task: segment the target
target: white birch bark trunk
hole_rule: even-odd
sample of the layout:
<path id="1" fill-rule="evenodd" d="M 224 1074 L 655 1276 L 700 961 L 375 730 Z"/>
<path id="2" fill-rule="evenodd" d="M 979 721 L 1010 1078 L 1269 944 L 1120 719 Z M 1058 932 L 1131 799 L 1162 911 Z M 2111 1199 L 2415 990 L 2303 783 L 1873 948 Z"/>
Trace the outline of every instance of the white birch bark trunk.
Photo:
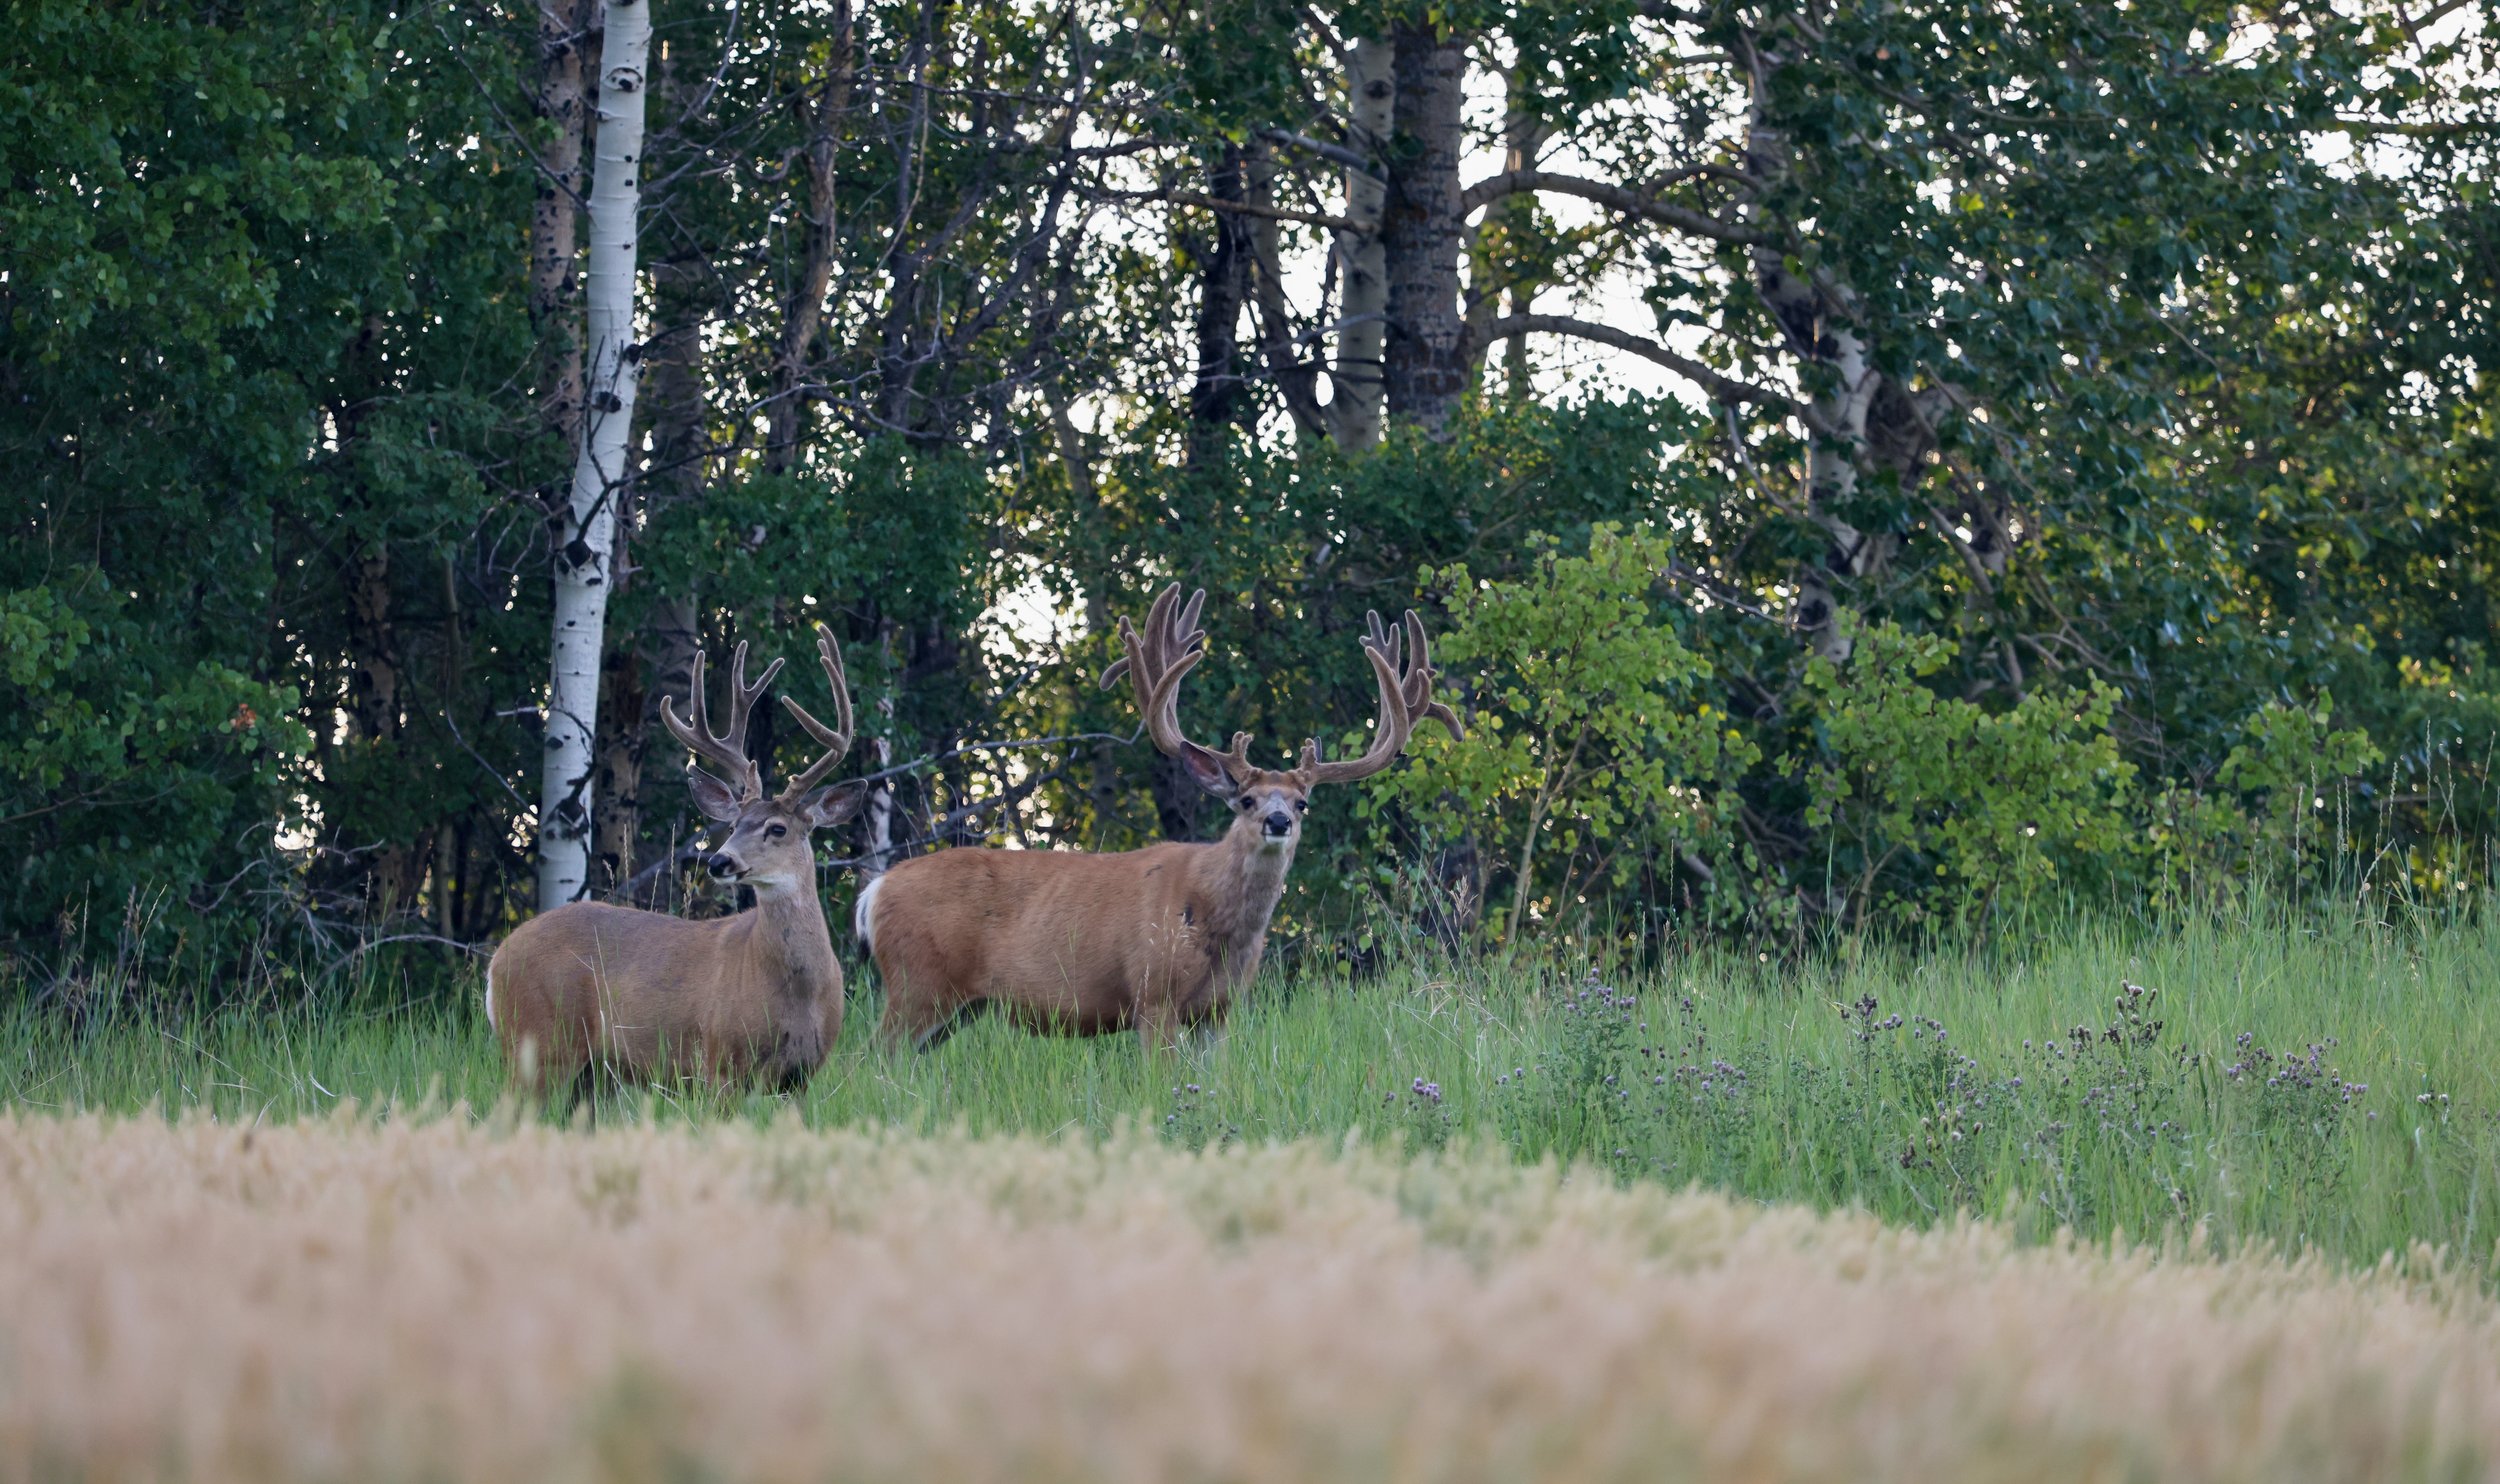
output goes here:
<path id="1" fill-rule="evenodd" d="M 1765 244 L 1752 249 L 1758 294 L 1782 327 L 1794 356 L 1829 369 L 1831 385 L 1810 400 L 1816 426 L 1809 428 L 1802 496 L 1808 518 L 1824 531 L 1830 545 L 1820 558 L 1804 565 L 1798 576 L 1793 621 L 1818 654 L 1836 664 L 1847 661 L 1854 642 L 1840 621 L 1834 578 L 1862 579 L 1881 568 L 1889 554 L 1887 538 L 1859 530 L 1837 512 L 1858 490 L 1860 460 L 1866 447 L 1869 411 L 1883 380 L 1854 322 L 1858 304 L 1847 286 L 1792 274 L 1780 249 Z M 1790 144 L 1770 120 L 1770 77 L 1778 64 L 1776 57 L 1758 51 L 1750 86 L 1747 156 L 1748 171 L 1767 183 L 1787 176 Z M 1764 210 L 1758 195 L 1745 214 L 1758 225 L 1764 224 Z"/>
<path id="2" fill-rule="evenodd" d="M 857 873 L 863 890 L 889 868 L 892 854 L 893 787 L 891 780 L 881 779 L 873 785 L 862 813 L 864 849 Z M 891 764 L 891 748 L 888 740 L 882 736 L 871 739 L 872 770 L 882 773 Z M 891 719 L 891 705 L 884 706 L 887 724 Z"/>
<path id="3" fill-rule="evenodd" d="M 1379 175 L 1348 167 L 1346 178 L 1346 216 L 1364 230 L 1336 234 L 1343 286 L 1341 323 L 1331 373 L 1331 399 L 1325 411 L 1331 436 L 1341 448 L 1360 451 L 1378 445 L 1382 435 L 1388 295 L 1386 252 L 1380 233 L 1388 186 Z M 1383 161 L 1394 128 L 1394 46 L 1388 39 L 1355 41 L 1346 55 L 1351 148 L 1376 162 Z"/>
<path id="4" fill-rule="evenodd" d="M 590 206 L 590 250 L 586 289 L 589 370 L 582 436 L 571 491 L 555 530 L 554 609 L 540 822 L 539 905 L 542 911 L 579 899 L 586 889 L 593 797 L 593 744 L 618 500 L 625 476 L 640 347 L 633 341 L 639 190 L 651 21 L 648 0 L 607 0 L 599 71 L 598 124 Z"/>

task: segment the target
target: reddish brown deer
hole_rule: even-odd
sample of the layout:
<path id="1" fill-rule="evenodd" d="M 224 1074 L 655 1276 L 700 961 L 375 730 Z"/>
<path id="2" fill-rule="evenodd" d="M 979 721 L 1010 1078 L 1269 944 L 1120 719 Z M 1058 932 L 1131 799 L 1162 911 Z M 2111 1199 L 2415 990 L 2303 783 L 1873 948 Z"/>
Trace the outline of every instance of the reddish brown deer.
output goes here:
<path id="1" fill-rule="evenodd" d="M 695 658 L 689 722 L 664 698 L 662 721 L 686 748 L 717 766 L 729 782 L 689 766 L 689 789 L 704 814 L 731 827 L 704 863 L 714 878 L 753 889 L 757 906 L 730 917 L 701 921 L 583 901 L 547 912 L 516 929 L 489 962 L 485 1005 L 518 1085 L 534 1092 L 604 1072 L 629 1080 L 694 1076 L 713 1081 L 759 1080 L 783 1090 L 806 1083 L 839 1035 L 844 986 L 818 893 L 810 833 L 848 819 L 866 792 L 862 782 L 819 788 L 819 782 L 847 752 L 855 726 L 841 656 L 829 629 L 817 626 L 817 653 L 835 696 L 837 726 L 826 727 L 786 694 L 779 699 L 824 752 L 768 800 L 759 768 L 743 749 L 749 710 L 783 666 L 777 658 L 753 686 L 745 683 L 745 643 L 733 655 L 728 727 L 714 735 L 706 714 L 704 660 Z"/>
<path id="2" fill-rule="evenodd" d="M 1106 689 L 1127 673 L 1153 742 L 1182 763 L 1196 784 L 1232 805 L 1232 824 L 1217 843 L 1166 843 L 1116 854 L 950 849 L 899 865 L 871 884 L 857 903 L 854 928 L 878 964 L 888 998 L 879 1032 L 889 1046 L 928 1047 L 977 1008 L 997 1004 L 1029 1029 L 1089 1035 L 1134 1028 L 1151 1052 L 1174 1045 L 1183 1029 L 1220 1026 L 1231 999 L 1256 971 L 1314 787 L 1368 778 L 1396 760 L 1417 718 L 1430 717 L 1457 735 L 1459 720 L 1430 694 L 1434 677 L 1421 621 L 1410 611 L 1401 627 L 1385 626 L 1374 613 L 1363 645 L 1380 689 L 1376 732 L 1362 757 L 1324 762 L 1317 741 L 1305 741 L 1297 767 L 1283 771 L 1259 770 L 1248 761 L 1246 732 L 1220 753 L 1181 735 L 1177 700 L 1181 681 L 1203 656 L 1202 590 L 1182 605 L 1176 584 L 1157 597 L 1142 634 L 1122 618 L 1119 631 L 1126 654 L 1101 677 Z"/>

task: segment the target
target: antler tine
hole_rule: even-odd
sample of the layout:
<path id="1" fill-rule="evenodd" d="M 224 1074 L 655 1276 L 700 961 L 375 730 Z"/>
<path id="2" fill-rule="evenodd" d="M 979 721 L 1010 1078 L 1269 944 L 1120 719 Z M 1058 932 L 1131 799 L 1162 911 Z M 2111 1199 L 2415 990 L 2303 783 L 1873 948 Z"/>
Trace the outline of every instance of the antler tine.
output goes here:
<path id="1" fill-rule="evenodd" d="M 1432 673 L 1426 636 L 1419 616 L 1408 609 L 1400 626 L 1388 625 L 1374 612 L 1367 614 L 1367 636 L 1360 642 L 1379 686 L 1379 710 L 1371 743 L 1361 757 L 1341 762 L 1323 762 L 1316 738 L 1305 742 L 1299 767 L 1315 784 L 1354 781 L 1384 770 L 1402 751 L 1418 718 L 1431 717 L 1456 736 L 1464 735 L 1454 711 L 1431 698 Z"/>
<path id="2" fill-rule="evenodd" d="M 1135 660 L 1129 671 L 1151 735 L 1161 749 L 1172 754 L 1193 745 L 1180 732 L 1177 704 L 1180 683 L 1204 659 L 1204 634 L 1180 628 L 1171 622 L 1170 604 L 1177 591 L 1176 586 L 1166 592 L 1149 615 L 1143 635 L 1122 623 L 1123 639 L 1131 643 Z"/>
<path id="3" fill-rule="evenodd" d="M 1169 639 L 1180 644 L 1203 643 L 1205 636 L 1198 622 L 1206 599 L 1206 591 L 1202 588 L 1196 590 L 1177 616 L 1170 619 Z M 1170 590 L 1177 594 L 1177 583 Z"/>
<path id="4" fill-rule="evenodd" d="M 1372 640 L 1387 647 L 1393 666 L 1401 678 L 1401 692 L 1412 722 L 1428 717 L 1438 721 L 1455 736 L 1464 736 L 1462 726 L 1452 708 L 1430 699 L 1432 684 L 1438 673 L 1431 668 L 1429 645 L 1419 616 L 1412 609 L 1405 611 L 1401 625 L 1385 624 L 1375 611 L 1366 615 Z"/>
<path id="5" fill-rule="evenodd" d="M 744 667 L 749 646 L 742 640 L 734 649 L 732 673 L 733 706 L 728 735 L 733 739 L 742 739 L 746 722 L 754 701 L 767 691 L 786 662 L 778 656 L 768 664 L 762 676 L 750 685 L 744 680 Z"/>
<path id="6" fill-rule="evenodd" d="M 745 665 L 749 649 L 748 642 L 741 640 L 733 651 L 731 681 L 731 707 L 726 730 L 713 741 L 744 763 L 750 775 L 751 793 L 761 794 L 761 766 L 747 757 L 744 748 L 753 703 L 768 690 L 784 665 L 784 660 L 777 657 L 768 664 L 760 677 L 750 685 L 745 678 Z"/>
<path id="7" fill-rule="evenodd" d="M 730 715 L 726 733 L 714 734 L 708 718 L 706 660 L 699 649 L 695 657 L 688 701 L 691 720 L 678 717 L 673 698 L 662 697 L 662 722 L 686 749 L 717 764 L 728 776 L 727 783 L 741 801 L 761 797 L 761 769 L 745 754 L 743 742 L 751 702 L 769 686 L 783 664 L 777 658 L 752 687 L 744 679 L 744 665 L 748 647 L 742 640 L 733 653 Z"/>
<path id="8" fill-rule="evenodd" d="M 1160 593 L 1148 613 L 1142 632 L 1123 615 L 1117 626 L 1125 654 L 1105 671 L 1100 684 L 1108 690 L 1124 673 L 1130 680 L 1150 736 L 1160 751 L 1179 758 L 1195 753 L 1216 762 L 1236 778 L 1252 769 L 1247 758 L 1248 733 L 1236 734 L 1230 751 L 1220 752 L 1187 739 L 1180 730 L 1177 701 L 1180 683 L 1205 655 L 1205 634 L 1196 626 L 1206 595 L 1201 588 L 1184 605 L 1177 582 Z"/>
<path id="9" fill-rule="evenodd" d="M 1351 781 L 1369 776 L 1387 767 L 1403 748 L 1411 727 L 1397 668 L 1397 642 L 1381 630 L 1376 613 L 1370 617 L 1374 633 L 1360 641 L 1363 652 L 1373 669 L 1378 690 L 1378 708 L 1373 737 L 1366 751 L 1356 759 L 1338 762 L 1323 761 L 1317 738 L 1305 739 L 1298 769 L 1309 776 L 1313 784 Z"/>
<path id="10" fill-rule="evenodd" d="M 812 716 L 802 705 L 786 693 L 778 699 L 808 733 L 825 751 L 807 768 L 789 779 L 781 793 L 784 801 L 794 801 L 804 796 L 847 754 L 855 735 L 855 721 L 845 669 L 837 642 L 828 626 L 820 622 L 815 626 L 818 655 L 834 694 L 837 725 L 829 728 Z"/>
<path id="11" fill-rule="evenodd" d="M 1463 727 L 1453 708 L 1432 699 L 1432 687 L 1439 674 L 1431 666 L 1428 642 L 1420 617 L 1410 608 L 1404 615 L 1404 627 L 1409 640 L 1408 649 L 1412 666 L 1404 672 L 1406 687 L 1404 697 L 1412 721 L 1428 718 L 1440 723 L 1454 738 L 1464 739 Z"/>

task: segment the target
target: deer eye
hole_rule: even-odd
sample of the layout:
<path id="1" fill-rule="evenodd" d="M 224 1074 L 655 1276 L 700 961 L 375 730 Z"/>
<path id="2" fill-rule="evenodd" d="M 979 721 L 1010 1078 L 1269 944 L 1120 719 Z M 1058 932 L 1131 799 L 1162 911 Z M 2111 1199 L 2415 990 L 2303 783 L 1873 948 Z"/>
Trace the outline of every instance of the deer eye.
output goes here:
<path id="1" fill-rule="evenodd" d="M 1255 800 L 1245 796 L 1237 801 L 1239 809 L 1246 812 L 1252 809 Z"/>
<path id="2" fill-rule="evenodd" d="M 1295 799 L 1293 802 L 1294 807 L 1297 812 L 1302 812 L 1307 810 L 1308 803 L 1306 799 Z"/>
<path id="3" fill-rule="evenodd" d="M 784 837 L 787 832 L 786 826 L 777 822 L 768 826 L 765 832 L 767 839 L 779 839 Z"/>

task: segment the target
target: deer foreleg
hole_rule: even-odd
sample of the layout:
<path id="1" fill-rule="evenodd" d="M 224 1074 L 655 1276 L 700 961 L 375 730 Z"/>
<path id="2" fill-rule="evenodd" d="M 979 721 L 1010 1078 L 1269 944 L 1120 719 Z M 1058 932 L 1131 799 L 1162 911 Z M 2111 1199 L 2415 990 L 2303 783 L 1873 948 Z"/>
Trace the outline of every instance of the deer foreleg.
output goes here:
<path id="1" fill-rule="evenodd" d="M 976 1000 L 962 1005 L 949 1005 L 933 997 L 904 994 L 890 988 L 888 1002 L 879 1024 L 878 1038 L 888 1053 L 904 1051 L 923 1052 L 933 1049 L 988 1007 L 988 1000 Z"/>
<path id="2" fill-rule="evenodd" d="M 1213 1056 L 1225 1044 L 1229 1029 L 1220 1015 L 1199 1022 L 1190 1028 L 1188 1034 L 1188 1050 L 1192 1056 L 1202 1061 Z"/>
<path id="3" fill-rule="evenodd" d="M 1147 1059 L 1151 1062 L 1179 1049 L 1183 1026 L 1176 1007 L 1164 996 L 1147 996 L 1140 1002 L 1134 1017 L 1135 1028 Z"/>

